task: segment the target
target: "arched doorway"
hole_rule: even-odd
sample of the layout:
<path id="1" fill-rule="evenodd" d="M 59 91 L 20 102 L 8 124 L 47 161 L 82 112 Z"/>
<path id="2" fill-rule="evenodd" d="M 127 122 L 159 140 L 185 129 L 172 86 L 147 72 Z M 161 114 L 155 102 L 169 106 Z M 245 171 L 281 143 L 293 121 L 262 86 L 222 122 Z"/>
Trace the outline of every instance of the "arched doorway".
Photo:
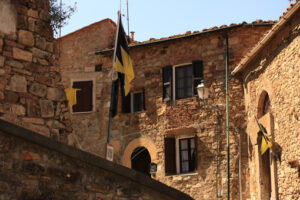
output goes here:
<path id="1" fill-rule="evenodd" d="M 148 151 L 145 147 L 139 147 L 135 149 L 131 155 L 131 168 L 144 174 L 148 176 L 150 176 L 150 167 L 151 159 L 150 155 Z"/>
<path id="2" fill-rule="evenodd" d="M 271 151 L 270 147 L 262 156 L 261 153 L 261 145 L 262 139 L 260 138 L 259 137 L 258 142 L 260 166 L 260 173 L 261 187 L 261 199 L 263 200 L 278 199 L 277 197 L 276 174 L 276 164 L 271 155 Z M 259 99 L 258 104 L 257 116 L 264 127 L 268 130 L 268 134 L 271 135 L 271 141 L 274 142 L 272 127 L 274 126 L 274 121 L 270 118 L 272 115 L 271 100 L 268 93 L 266 91 L 262 91 L 262 92 Z"/>
<path id="3" fill-rule="evenodd" d="M 270 149 L 268 149 L 262 156 L 261 154 L 262 164 L 262 174 L 261 172 L 263 185 L 263 189 L 262 193 L 266 195 L 266 199 L 271 199 L 272 190 L 271 183 L 271 177 L 270 158 Z M 270 112 L 270 101 L 268 93 L 265 92 L 264 97 L 262 103 L 261 111 L 260 111 L 262 116 L 263 116 L 269 112 Z M 260 147 L 261 149 L 261 144 Z"/>

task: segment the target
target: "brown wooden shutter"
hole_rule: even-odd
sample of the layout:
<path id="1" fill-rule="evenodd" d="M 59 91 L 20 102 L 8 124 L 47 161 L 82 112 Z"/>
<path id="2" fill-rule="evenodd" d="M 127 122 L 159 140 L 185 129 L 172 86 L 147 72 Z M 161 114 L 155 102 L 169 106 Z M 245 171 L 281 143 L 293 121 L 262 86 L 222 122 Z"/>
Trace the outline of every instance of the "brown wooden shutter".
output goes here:
<path id="1" fill-rule="evenodd" d="M 170 174 L 176 174 L 176 151 L 175 138 L 171 137 L 166 137 L 164 141 L 165 145 L 165 172 L 167 175 Z"/>
<path id="2" fill-rule="evenodd" d="M 143 101 L 142 99 L 143 103 L 143 110 L 146 110 L 145 101 L 145 90 L 144 87 L 142 91 L 143 95 L 142 94 Z"/>
<path id="3" fill-rule="evenodd" d="M 168 101 L 172 100 L 173 93 L 172 88 L 172 66 L 165 66 L 167 67 L 163 67 L 162 72 L 163 88 L 163 98 L 162 96 L 163 101 Z"/>
<path id="4" fill-rule="evenodd" d="M 204 78 L 203 75 L 203 63 L 200 59 L 199 61 L 193 61 L 193 85 L 194 95 L 197 95 L 197 86 L 201 83 L 202 83 Z"/>
<path id="5" fill-rule="evenodd" d="M 195 158 L 195 172 L 197 170 L 198 162 L 198 154 L 199 156 L 198 151 L 198 138 L 196 134 L 194 138 L 195 140 L 195 151 L 196 149 Z"/>
<path id="6" fill-rule="evenodd" d="M 131 93 L 129 93 L 126 97 L 124 94 L 124 89 L 120 92 L 122 92 L 122 112 L 125 113 L 130 113 L 131 111 Z"/>
<path id="7" fill-rule="evenodd" d="M 73 82 L 73 88 L 81 89 L 76 93 L 76 105 L 73 106 L 73 112 L 87 112 L 92 111 L 93 107 L 93 82 L 91 81 L 80 81 L 76 82 Z"/>

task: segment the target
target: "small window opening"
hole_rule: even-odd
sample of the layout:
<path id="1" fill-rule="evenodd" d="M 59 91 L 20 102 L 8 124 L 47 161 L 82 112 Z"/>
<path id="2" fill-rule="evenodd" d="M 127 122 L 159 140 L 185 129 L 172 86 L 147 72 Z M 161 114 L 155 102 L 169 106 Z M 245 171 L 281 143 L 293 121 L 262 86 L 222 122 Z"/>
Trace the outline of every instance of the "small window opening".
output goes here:
<path id="1" fill-rule="evenodd" d="M 99 64 L 95 66 L 95 72 L 101 72 L 102 70 L 102 64 Z"/>

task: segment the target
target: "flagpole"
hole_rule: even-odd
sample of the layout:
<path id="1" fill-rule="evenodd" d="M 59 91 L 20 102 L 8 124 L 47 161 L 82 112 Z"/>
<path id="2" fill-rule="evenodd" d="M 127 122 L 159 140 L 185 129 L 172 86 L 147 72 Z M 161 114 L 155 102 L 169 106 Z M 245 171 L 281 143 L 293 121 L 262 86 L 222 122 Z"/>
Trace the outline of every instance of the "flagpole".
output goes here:
<path id="1" fill-rule="evenodd" d="M 111 101 L 114 96 L 113 78 L 114 72 L 114 65 L 116 57 L 117 42 L 118 40 L 119 26 L 121 14 L 121 9 L 118 13 L 118 18 L 116 34 L 114 50 L 113 61 L 112 61 L 111 78 L 111 88 L 110 103 L 109 118 L 108 122 L 107 137 L 107 146 L 110 142 L 111 127 L 112 115 L 112 106 Z"/>
<path id="2" fill-rule="evenodd" d="M 128 32 L 128 37 L 129 35 L 130 36 L 129 27 L 129 7 L 128 0 L 127 1 L 127 18 Z M 129 38 L 130 38 L 130 37 L 129 37 Z"/>
<path id="3" fill-rule="evenodd" d="M 228 36 L 227 31 L 225 36 L 226 48 L 226 67 L 225 71 L 226 75 L 226 112 L 226 129 L 227 147 L 227 199 L 230 200 L 230 149 L 229 124 L 229 60 L 228 41 Z"/>

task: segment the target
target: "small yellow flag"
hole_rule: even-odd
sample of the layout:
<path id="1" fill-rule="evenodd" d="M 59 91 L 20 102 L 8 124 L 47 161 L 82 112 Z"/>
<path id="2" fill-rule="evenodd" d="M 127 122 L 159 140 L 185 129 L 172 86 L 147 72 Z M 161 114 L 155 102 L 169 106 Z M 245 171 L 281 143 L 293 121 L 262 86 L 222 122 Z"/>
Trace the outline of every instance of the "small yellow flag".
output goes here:
<path id="1" fill-rule="evenodd" d="M 272 146 L 272 144 L 269 137 L 266 135 L 265 136 L 265 137 L 262 137 L 261 153 L 261 155 L 262 155 L 266 152 L 269 147 L 271 148 Z M 266 136 L 267 140 L 265 139 Z"/>
<path id="2" fill-rule="evenodd" d="M 82 89 L 70 88 L 66 88 L 68 89 L 65 89 L 66 96 L 69 104 L 71 106 L 76 105 L 76 92 Z"/>

